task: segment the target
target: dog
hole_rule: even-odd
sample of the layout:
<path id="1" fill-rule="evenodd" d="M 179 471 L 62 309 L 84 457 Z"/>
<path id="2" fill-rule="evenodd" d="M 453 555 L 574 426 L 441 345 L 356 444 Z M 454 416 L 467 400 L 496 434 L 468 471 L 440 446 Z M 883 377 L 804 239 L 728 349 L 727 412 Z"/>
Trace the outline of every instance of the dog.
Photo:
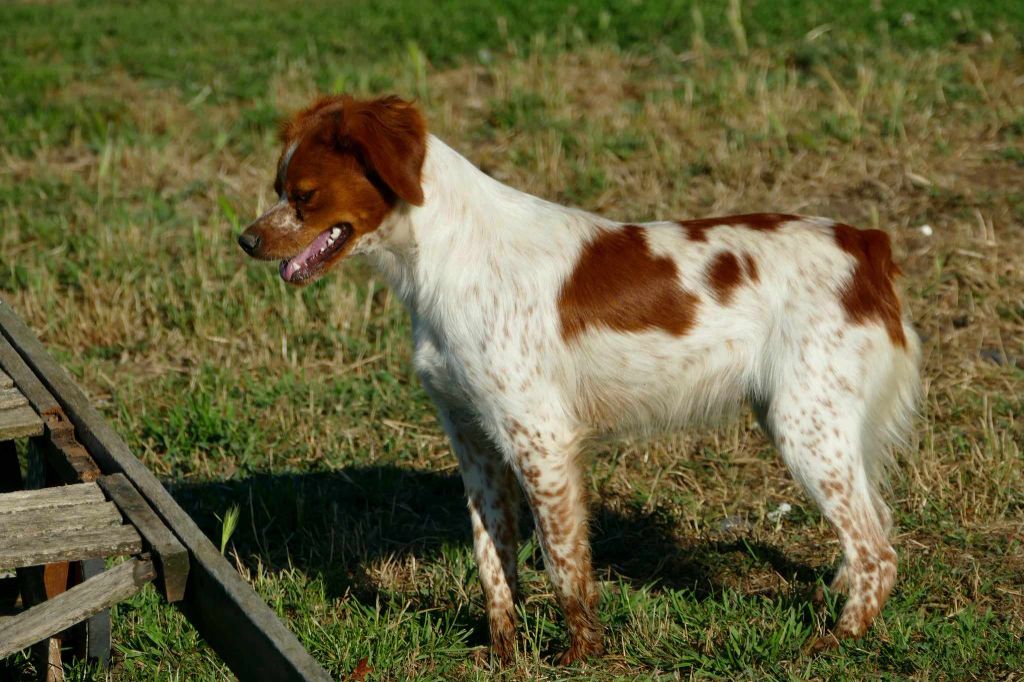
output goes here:
<path id="1" fill-rule="evenodd" d="M 308 285 L 349 256 L 364 255 L 379 269 L 412 315 L 415 371 L 435 404 L 458 462 L 465 488 L 490 631 L 492 656 L 507 662 L 516 652 L 517 515 L 525 493 L 550 581 L 567 623 L 569 646 L 555 661 L 564 665 L 602 652 L 602 632 L 588 536 L 585 486 L 579 456 L 586 440 L 594 435 L 648 433 L 720 417 L 747 401 L 783 459 L 840 537 L 843 559 L 831 587 L 848 595 L 838 621 L 815 646 L 863 635 L 884 605 L 896 578 L 897 556 L 888 538 L 892 517 L 880 494 L 894 447 L 905 443 L 919 389 L 920 341 L 906 318 L 893 282 L 899 273 L 885 231 L 857 229 L 829 219 L 770 213 L 638 224 L 622 223 L 537 198 L 496 181 L 432 134 L 415 104 L 393 96 L 370 100 L 341 95 L 320 98 L 283 124 L 275 185 L 278 200 L 237 238 L 247 255 L 280 261 L 280 276 L 289 284 Z"/>

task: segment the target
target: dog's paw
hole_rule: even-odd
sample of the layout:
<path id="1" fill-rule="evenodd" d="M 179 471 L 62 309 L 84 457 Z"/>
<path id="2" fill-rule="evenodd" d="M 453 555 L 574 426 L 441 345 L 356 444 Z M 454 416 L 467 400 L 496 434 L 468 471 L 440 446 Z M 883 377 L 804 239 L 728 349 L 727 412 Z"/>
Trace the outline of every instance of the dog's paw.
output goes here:
<path id="1" fill-rule="evenodd" d="M 817 584 L 810 589 L 809 600 L 813 606 L 820 609 L 826 606 L 827 602 L 826 588 L 822 584 Z"/>
<path id="2" fill-rule="evenodd" d="M 802 650 L 802 654 L 813 656 L 838 647 L 840 642 L 839 637 L 831 631 L 826 631 L 823 635 L 812 637 L 804 646 Z"/>
<path id="3" fill-rule="evenodd" d="M 582 641 L 573 641 L 568 648 L 555 656 L 554 660 L 554 664 L 558 666 L 568 666 L 581 661 L 586 661 L 589 657 L 599 656 L 604 653 L 604 647 L 600 642 L 594 643 L 590 643 Z"/>
<path id="4" fill-rule="evenodd" d="M 484 646 L 476 646 L 469 650 L 469 657 L 475 666 L 485 668 L 489 666 L 491 659 L 491 652 L 490 647 Z"/>

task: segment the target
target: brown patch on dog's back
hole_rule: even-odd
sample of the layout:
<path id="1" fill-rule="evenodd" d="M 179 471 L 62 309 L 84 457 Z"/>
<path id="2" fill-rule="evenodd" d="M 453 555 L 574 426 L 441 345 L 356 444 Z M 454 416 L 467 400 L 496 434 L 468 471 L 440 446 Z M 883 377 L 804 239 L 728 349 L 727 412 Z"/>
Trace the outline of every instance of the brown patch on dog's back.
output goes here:
<path id="1" fill-rule="evenodd" d="M 759 281 L 759 274 L 756 261 L 750 254 L 745 254 L 744 259 L 746 274 L 751 281 L 755 283 Z"/>
<path id="2" fill-rule="evenodd" d="M 658 328 L 677 336 L 685 334 L 693 325 L 698 303 L 697 296 L 681 288 L 677 266 L 671 258 L 654 256 L 650 251 L 642 228 L 629 224 L 621 229 L 604 232 L 586 245 L 573 271 L 562 287 L 558 300 L 562 337 L 567 341 L 583 333 L 588 327 L 602 325 L 617 331 L 632 332 Z"/>
<path id="3" fill-rule="evenodd" d="M 743 277 L 739 260 L 733 253 L 725 251 L 716 255 L 708 268 L 707 275 L 707 281 L 720 305 L 727 305 L 731 299 L 736 288 L 741 284 Z"/>
<path id="4" fill-rule="evenodd" d="M 851 320 L 862 325 L 872 320 L 883 324 L 893 342 L 901 347 L 907 345 L 902 323 L 901 306 L 893 285 L 894 278 L 900 274 L 900 269 L 892 260 L 889 235 L 880 230 L 862 230 L 843 224 L 836 224 L 834 228 L 836 243 L 844 251 L 852 256 L 856 262 L 849 281 L 842 290 L 842 306 Z"/>
<path id="5" fill-rule="evenodd" d="M 799 220 L 799 216 L 789 214 L 769 213 L 756 213 L 681 221 L 677 222 L 687 233 L 688 239 L 692 241 L 707 241 L 707 230 L 721 226 L 740 226 L 755 230 L 772 230 L 782 223 Z"/>

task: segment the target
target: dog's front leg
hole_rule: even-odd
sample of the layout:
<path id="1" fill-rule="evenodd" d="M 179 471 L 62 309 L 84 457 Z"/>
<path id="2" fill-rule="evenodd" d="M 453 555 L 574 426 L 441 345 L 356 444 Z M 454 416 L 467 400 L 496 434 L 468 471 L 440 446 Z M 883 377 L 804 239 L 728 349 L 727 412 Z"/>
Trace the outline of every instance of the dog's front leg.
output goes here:
<path id="1" fill-rule="evenodd" d="M 521 492 L 516 478 L 493 443 L 482 430 L 473 414 L 441 405 L 440 410 L 444 427 L 457 457 L 468 500 L 474 539 L 474 550 L 485 599 L 493 655 L 504 663 L 513 661 L 516 645 L 515 602 L 517 598 L 518 513 L 521 500 Z"/>
<path id="2" fill-rule="evenodd" d="M 543 415 L 508 419 L 505 429 L 512 462 L 529 501 L 549 578 L 565 616 L 570 637 L 570 646 L 557 657 L 558 664 L 567 665 L 603 651 L 602 628 L 597 613 L 599 595 L 594 581 L 588 532 L 585 485 L 578 457 L 579 444 L 575 430 L 550 415 L 558 411 L 554 410 Z"/>

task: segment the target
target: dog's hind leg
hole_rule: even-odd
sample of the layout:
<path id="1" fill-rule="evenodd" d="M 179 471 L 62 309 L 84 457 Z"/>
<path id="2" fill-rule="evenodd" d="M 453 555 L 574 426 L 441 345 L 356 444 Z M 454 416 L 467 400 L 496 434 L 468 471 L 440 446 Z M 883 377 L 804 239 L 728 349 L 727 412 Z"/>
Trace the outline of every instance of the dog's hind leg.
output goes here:
<path id="1" fill-rule="evenodd" d="M 838 533 L 844 556 L 833 586 L 849 594 L 833 633 L 837 638 L 862 636 L 885 604 L 896 578 L 896 554 L 887 536 L 892 519 L 877 489 L 884 471 L 884 458 L 891 439 L 886 434 L 894 417 L 905 421 L 903 412 L 914 389 L 916 365 L 912 361 L 913 351 L 893 346 L 883 334 L 859 328 L 802 338 L 797 356 L 780 362 L 777 389 L 766 404 L 763 416 L 776 445 L 793 474 L 800 481 Z"/>

